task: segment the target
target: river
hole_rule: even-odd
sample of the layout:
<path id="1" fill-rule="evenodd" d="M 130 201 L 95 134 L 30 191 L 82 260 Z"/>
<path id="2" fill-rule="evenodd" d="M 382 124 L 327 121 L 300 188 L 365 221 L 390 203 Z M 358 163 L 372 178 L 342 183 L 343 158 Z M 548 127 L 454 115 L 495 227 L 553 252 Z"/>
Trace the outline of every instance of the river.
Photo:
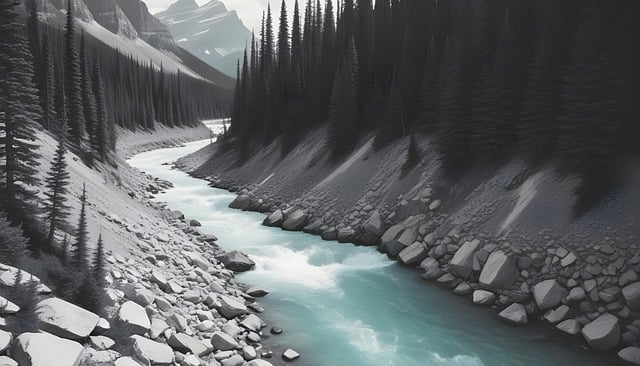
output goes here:
<path id="1" fill-rule="evenodd" d="M 459 297 L 444 289 L 420 279 L 418 272 L 402 267 L 371 248 L 322 241 L 320 237 L 261 226 L 263 214 L 228 209 L 228 205 L 235 197 L 233 193 L 209 187 L 206 181 L 194 178 L 165 164 L 207 145 L 208 140 L 186 144 L 181 147 L 156 150 L 140 154 L 129 160 L 129 164 L 156 177 L 172 182 L 174 187 L 157 197 L 171 208 L 201 222 L 203 232 L 216 235 L 222 248 L 246 252 L 257 264 L 255 270 L 237 276 L 238 280 L 268 289 L 271 293 L 259 301 L 266 307 L 265 319 L 284 328 L 284 334 L 272 337 L 272 341 L 288 345 L 300 352 L 302 356 L 295 365 L 332 366 L 389 365 L 408 366 L 466 365 L 471 366 L 530 366 L 611 365 L 611 357 L 584 350 L 574 339 L 552 331 L 539 323 L 521 328 L 498 321 L 496 311 L 474 306 L 468 298 Z"/>

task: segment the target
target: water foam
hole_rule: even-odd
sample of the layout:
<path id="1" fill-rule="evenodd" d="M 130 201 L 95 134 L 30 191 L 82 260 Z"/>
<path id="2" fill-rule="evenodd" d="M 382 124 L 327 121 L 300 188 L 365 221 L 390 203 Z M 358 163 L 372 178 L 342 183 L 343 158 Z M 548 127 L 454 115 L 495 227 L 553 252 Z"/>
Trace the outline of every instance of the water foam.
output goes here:
<path id="1" fill-rule="evenodd" d="M 455 366 L 484 366 L 483 362 L 479 358 L 475 356 L 469 355 L 455 355 L 451 357 L 444 357 L 437 353 L 429 352 L 434 366 L 438 365 Z"/>

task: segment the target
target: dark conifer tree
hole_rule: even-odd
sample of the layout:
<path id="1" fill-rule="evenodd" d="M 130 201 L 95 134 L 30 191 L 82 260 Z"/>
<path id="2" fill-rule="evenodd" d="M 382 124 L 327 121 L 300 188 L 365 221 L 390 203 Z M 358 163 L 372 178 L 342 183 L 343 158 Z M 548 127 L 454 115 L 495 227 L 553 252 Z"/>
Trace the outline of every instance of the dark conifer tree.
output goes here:
<path id="1" fill-rule="evenodd" d="M 29 212 L 35 212 L 35 194 L 27 186 L 36 186 L 40 183 L 37 177 L 38 155 L 34 140 L 36 124 L 42 115 L 36 89 L 33 84 L 33 63 L 24 34 L 24 24 L 18 15 L 17 2 L 9 0 L 1 0 L 0 5 L 0 73 L 0 109 L 5 113 L 0 118 L 0 184 L 1 202 L 13 222 L 21 222 Z"/>
<path id="2" fill-rule="evenodd" d="M 86 206 L 87 203 L 86 186 L 84 183 L 81 199 L 81 209 L 78 224 L 76 231 L 76 240 L 74 245 L 72 258 L 73 258 L 74 269 L 83 273 L 89 268 L 88 261 L 88 234 Z"/>
<path id="3" fill-rule="evenodd" d="M 295 1 L 293 19 L 291 35 L 291 68 L 294 75 L 297 80 L 299 77 L 298 73 L 300 72 L 303 59 L 303 54 L 302 31 L 301 26 L 299 9 L 298 0 Z"/>
<path id="4" fill-rule="evenodd" d="M 282 78 L 288 69 L 290 58 L 290 46 L 289 39 L 288 18 L 287 13 L 286 2 L 283 0 L 281 4 L 281 9 L 279 22 L 278 45 L 278 63 L 279 71 Z"/>
<path id="5" fill-rule="evenodd" d="M 70 134 L 70 142 L 79 148 L 85 134 L 85 124 L 84 111 L 82 101 L 82 89 L 81 70 L 76 40 L 74 12 L 73 1 L 68 1 L 66 20 L 64 43 L 64 88 L 66 96 L 68 115 Z"/>
<path id="6" fill-rule="evenodd" d="M 46 220 L 49 226 L 47 239 L 50 246 L 54 245 L 54 237 L 56 230 L 63 228 L 69 215 L 69 207 L 66 203 L 70 176 L 67 170 L 67 165 L 65 156 L 66 152 L 66 117 L 63 113 L 61 117 L 63 127 L 59 136 L 58 146 L 50 169 L 45 179 L 45 186 L 47 190 L 45 193 L 47 199 L 44 204 L 46 215 Z"/>
<path id="7" fill-rule="evenodd" d="M 429 133 L 433 133 L 437 127 L 438 123 L 438 113 L 437 108 L 438 96 L 440 89 L 440 85 L 438 81 L 439 71 L 439 63 L 436 46 L 435 38 L 432 38 L 428 48 L 427 56 L 424 67 L 421 89 L 421 93 L 420 130 Z"/>
<path id="8" fill-rule="evenodd" d="M 8 265 L 15 266 L 19 263 L 20 258 L 26 253 L 27 247 L 27 240 L 23 235 L 22 230 L 18 227 L 12 226 L 4 213 L 0 213 L 0 263 Z"/>
<path id="9" fill-rule="evenodd" d="M 92 90 L 95 97 L 96 115 L 96 122 L 93 131 L 94 148 L 101 161 L 105 160 L 110 149 L 108 132 L 109 128 L 108 117 L 106 107 L 105 95 L 101 71 L 99 62 L 96 58 L 94 61 L 92 81 Z"/>
<path id="10" fill-rule="evenodd" d="M 89 139 L 91 149 L 95 151 L 97 150 L 97 143 L 94 139 L 95 133 L 94 129 L 96 122 L 96 112 L 95 97 L 93 93 L 92 83 L 87 56 L 86 42 L 84 30 L 81 33 L 79 57 L 80 74 L 80 78 L 82 94 L 82 101 L 85 125 L 84 127 Z"/>
<path id="11" fill-rule="evenodd" d="M 42 77 L 43 84 L 40 93 L 41 104 L 43 111 L 43 126 L 50 131 L 54 131 L 55 119 L 56 119 L 55 104 L 55 74 L 51 51 L 48 38 L 46 35 L 42 42 L 42 71 L 44 74 Z"/>
<path id="12" fill-rule="evenodd" d="M 92 268 L 94 278 L 98 287 L 105 287 L 105 277 L 107 273 L 106 268 L 105 255 L 103 239 L 100 233 L 98 240 L 95 252 L 93 259 Z"/>

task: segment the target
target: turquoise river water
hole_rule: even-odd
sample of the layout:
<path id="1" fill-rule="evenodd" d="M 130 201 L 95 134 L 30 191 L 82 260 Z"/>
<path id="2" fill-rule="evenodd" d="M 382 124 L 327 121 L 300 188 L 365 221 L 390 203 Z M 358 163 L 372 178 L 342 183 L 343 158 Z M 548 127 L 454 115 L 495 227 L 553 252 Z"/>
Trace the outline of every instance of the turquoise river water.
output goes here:
<path id="1" fill-rule="evenodd" d="M 511 326 L 498 320 L 496 311 L 474 306 L 468 298 L 459 297 L 436 285 L 421 280 L 417 271 L 402 267 L 371 248 L 322 241 L 320 237 L 261 226 L 263 214 L 233 210 L 226 207 L 236 196 L 226 191 L 209 187 L 206 181 L 194 178 L 163 163 L 169 163 L 206 145 L 209 141 L 199 141 L 176 148 L 156 150 L 140 154 L 129 160 L 131 165 L 151 175 L 172 182 L 175 186 L 157 197 L 172 209 L 182 211 L 186 216 L 200 221 L 204 232 L 216 235 L 222 248 L 246 252 L 257 264 L 255 270 L 238 276 L 239 281 L 264 287 L 271 293 L 259 301 L 266 308 L 265 319 L 286 331 L 272 340 L 292 347 L 303 355 L 295 365 L 330 366 L 390 365 L 405 366 L 518 366 L 572 366 L 611 365 L 613 357 L 584 350 L 579 343 L 544 326 L 533 324 L 523 328 Z"/>

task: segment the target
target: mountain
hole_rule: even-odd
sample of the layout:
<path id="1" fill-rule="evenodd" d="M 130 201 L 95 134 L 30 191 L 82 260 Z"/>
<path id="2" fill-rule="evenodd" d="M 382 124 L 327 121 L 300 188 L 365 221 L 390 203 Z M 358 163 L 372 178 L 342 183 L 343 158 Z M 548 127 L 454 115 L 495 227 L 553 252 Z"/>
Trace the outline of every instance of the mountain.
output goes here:
<path id="1" fill-rule="evenodd" d="M 234 84 L 233 79 L 227 75 L 199 60 L 184 49 L 176 42 L 168 28 L 158 19 L 151 14 L 143 1 L 137 0 L 73 0 L 74 10 L 78 23 L 87 34 L 125 55 L 130 56 L 143 62 L 173 73 L 180 72 L 190 76 L 208 80 L 226 90 L 231 90 Z M 38 7 L 41 21 L 58 28 L 64 27 L 67 0 L 38 0 L 36 3 Z"/>
<path id="2" fill-rule="evenodd" d="M 210 65 L 232 77 L 236 77 L 236 63 L 241 56 L 247 42 L 251 38 L 251 33 L 244 25 L 235 11 L 229 11 L 220 0 L 212 0 L 201 7 L 193 0 L 179 0 L 164 11 L 155 15 L 166 25 L 177 41 L 178 45 L 187 50 Z"/>

